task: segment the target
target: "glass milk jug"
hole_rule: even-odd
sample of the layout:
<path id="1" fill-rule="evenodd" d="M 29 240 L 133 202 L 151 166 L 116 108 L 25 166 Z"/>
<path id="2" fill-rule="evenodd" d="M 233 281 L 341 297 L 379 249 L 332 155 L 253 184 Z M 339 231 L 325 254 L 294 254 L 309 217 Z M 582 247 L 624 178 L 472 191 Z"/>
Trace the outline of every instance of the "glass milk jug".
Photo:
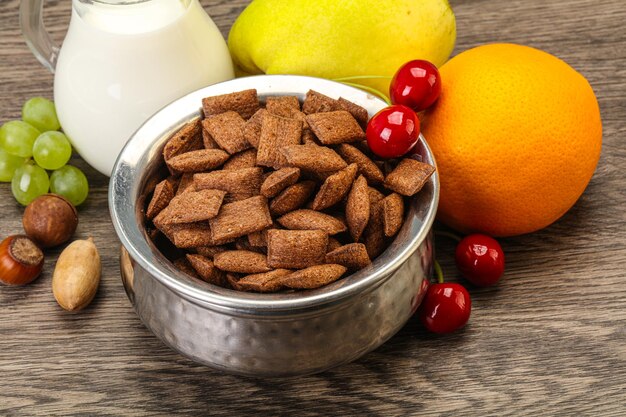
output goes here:
<path id="1" fill-rule="evenodd" d="M 197 0 L 73 0 L 70 24 L 62 48 L 55 46 L 45 31 L 41 17 L 43 0 L 21 0 L 20 13 L 22 31 L 30 48 L 41 63 L 54 73 L 54 96 L 58 116 L 65 132 L 80 155 L 91 165 L 105 175 L 109 175 L 119 152 L 132 134 L 149 116 L 173 100 L 198 88 L 234 77 L 232 62 L 224 39 L 216 26 Z"/>

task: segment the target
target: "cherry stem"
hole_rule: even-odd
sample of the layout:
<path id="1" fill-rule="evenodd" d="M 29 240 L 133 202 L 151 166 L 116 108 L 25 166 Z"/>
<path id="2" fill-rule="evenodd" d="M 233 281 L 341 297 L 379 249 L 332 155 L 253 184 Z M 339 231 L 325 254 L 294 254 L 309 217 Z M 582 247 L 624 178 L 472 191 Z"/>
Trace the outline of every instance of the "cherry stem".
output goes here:
<path id="1" fill-rule="evenodd" d="M 435 235 L 438 236 L 448 237 L 449 238 L 459 243 L 462 239 L 461 237 L 451 232 L 441 231 L 435 231 Z"/>
<path id="2" fill-rule="evenodd" d="M 437 279 L 437 281 L 439 284 L 443 284 L 444 283 L 444 279 L 442 270 L 440 265 L 436 259 L 434 262 L 434 267 Z"/>
<path id="3" fill-rule="evenodd" d="M 374 75 L 363 75 L 361 76 L 357 76 L 343 77 L 332 79 L 335 81 L 347 81 L 365 79 L 392 79 L 392 77 L 390 76 Z"/>
<path id="4" fill-rule="evenodd" d="M 385 94 L 374 88 L 362 85 L 362 84 L 348 82 L 346 81 L 339 81 L 344 84 L 364 90 L 376 95 L 383 99 L 388 105 L 391 105 L 391 101 L 389 99 Z"/>

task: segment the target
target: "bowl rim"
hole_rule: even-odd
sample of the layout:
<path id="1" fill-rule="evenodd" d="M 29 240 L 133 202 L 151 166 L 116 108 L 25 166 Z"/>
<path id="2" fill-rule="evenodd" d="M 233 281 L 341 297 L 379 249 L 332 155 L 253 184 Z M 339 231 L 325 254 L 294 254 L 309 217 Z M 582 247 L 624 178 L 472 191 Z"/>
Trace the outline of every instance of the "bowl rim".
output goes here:
<path id="1" fill-rule="evenodd" d="M 115 231 L 133 261 L 137 263 L 152 277 L 187 300 L 213 309 L 244 313 L 261 313 L 302 312 L 321 305 L 333 305 L 346 298 L 366 293 L 380 285 L 413 254 L 427 237 L 435 219 L 439 198 L 440 184 L 437 170 L 431 177 L 426 186 L 432 187 L 431 198 L 422 219 L 418 220 L 415 215 L 405 222 L 401 231 L 410 236 L 407 242 L 400 243 L 396 240 L 368 267 L 320 289 L 293 293 L 263 294 L 241 292 L 215 286 L 189 276 L 179 271 L 154 246 L 140 226 L 140 214 L 144 209 L 135 207 L 146 181 L 146 168 L 157 156 L 166 140 L 185 123 L 199 116 L 201 112 L 200 104 L 203 97 L 256 88 L 261 96 L 294 94 L 303 96 L 310 88 L 335 98 L 343 97 L 366 108 L 371 116 L 388 105 L 383 100 L 364 91 L 338 82 L 313 77 L 292 75 L 260 75 L 234 79 L 198 89 L 168 104 L 145 121 L 130 138 L 118 156 L 111 175 L 108 198 L 110 214 Z M 436 165 L 436 161 L 424 137 L 420 133 L 420 143 L 424 152 L 424 161 Z M 387 253 L 392 246 L 395 250 L 394 254 Z M 416 208 L 413 200 L 409 212 Z"/>

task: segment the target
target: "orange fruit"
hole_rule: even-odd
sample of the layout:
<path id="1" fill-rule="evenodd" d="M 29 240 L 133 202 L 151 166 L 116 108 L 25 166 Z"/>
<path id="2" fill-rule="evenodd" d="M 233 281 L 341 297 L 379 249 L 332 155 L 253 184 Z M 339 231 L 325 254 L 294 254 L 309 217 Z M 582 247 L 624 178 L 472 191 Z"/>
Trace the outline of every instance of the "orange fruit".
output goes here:
<path id="1" fill-rule="evenodd" d="M 593 91 L 586 79 L 563 61 L 545 52 L 529 47 L 510 44 L 491 44 L 465 51 L 441 66 L 442 92 L 437 104 L 425 114 L 422 131 L 435 155 L 441 180 L 441 192 L 438 218 L 446 224 L 462 232 L 480 232 L 495 236 L 510 236 L 532 232 L 548 226 L 568 211 L 582 194 L 591 178 L 600 156 L 602 137 L 602 129 L 599 107 Z"/>

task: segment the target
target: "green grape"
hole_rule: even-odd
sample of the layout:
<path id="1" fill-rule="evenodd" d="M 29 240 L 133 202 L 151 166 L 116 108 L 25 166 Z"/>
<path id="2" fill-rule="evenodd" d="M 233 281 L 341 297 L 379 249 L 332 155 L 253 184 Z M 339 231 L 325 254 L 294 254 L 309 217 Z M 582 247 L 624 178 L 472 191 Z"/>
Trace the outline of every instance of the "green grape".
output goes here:
<path id="1" fill-rule="evenodd" d="M 48 192 L 50 183 L 47 172 L 42 168 L 30 162 L 26 162 L 16 169 L 12 179 L 12 191 L 15 198 L 19 203 L 25 206 L 27 205 L 36 198 Z"/>
<path id="2" fill-rule="evenodd" d="M 59 120 L 58 120 L 54 103 L 46 98 L 40 97 L 36 97 L 28 100 L 24 105 L 22 109 L 22 119 L 42 132 L 59 130 L 60 126 Z"/>
<path id="3" fill-rule="evenodd" d="M 36 140 L 33 146 L 33 158 L 39 166 L 47 170 L 55 170 L 64 166 L 69 160 L 71 156 L 72 148 L 67 138 L 63 133 L 54 131 L 47 131 L 49 132 L 42 133 Z"/>
<path id="4" fill-rule="evenodd" d="M 0 127 L 0 148 L 4 149 L 7 153 L 24 158 L 28 158 L 32 156 L 32 151 L 33 145 L 40 132 L 29 124 L 18 120 L 14 120 L 6 123 Z"/>
<path id="5" fill-rule="evenodd" d="M 10 182 L 13 176 L 16 169 L 24 163 L 24 158 L 23 158 L 6 153 L 3 149 L 0 148 L 0 182 Z"/>
<path id="6" fill-rule="evenodd" d="M 87 197 L 89 189 L 87 178 L 81 170 L 71 165 L 67 165 L 53 172 L 50 178 L 50 184 L 51 192 L 62 196 L 69 200 L 74 206 L 78 206 L 84 202 Z"/>

